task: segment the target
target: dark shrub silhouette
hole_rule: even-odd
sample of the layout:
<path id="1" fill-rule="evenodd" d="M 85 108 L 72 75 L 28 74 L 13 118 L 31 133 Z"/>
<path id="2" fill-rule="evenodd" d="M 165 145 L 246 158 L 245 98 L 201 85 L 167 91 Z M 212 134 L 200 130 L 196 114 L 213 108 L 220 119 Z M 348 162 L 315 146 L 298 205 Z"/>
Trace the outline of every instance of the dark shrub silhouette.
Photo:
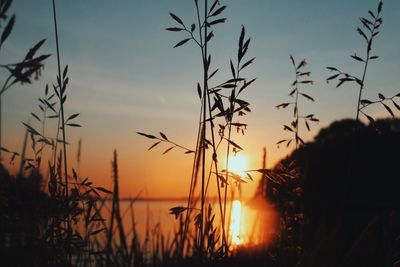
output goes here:
<path id="1" fill-rule="evenodd" d="M 35 171 L 31 171 L 29 175 L 24 177 L 21 176 L 15 177 L 9 174 L 0 163 L 0 246 L 1 266 L 53 266 L 50 262 L 56 262 L 61 266 L 66 266 L 60 261 L 53 260 L 63 251 L 56 251 L 56 248 L 50 245 L 47 226 L 51 217 L 54 217 L 54 212 L 58 212 L 59 208 L 54 207 L 56 203 L 43 191 L 43 177 Z"/>
<path id="2" fill-rule="evenodd" d="M 320 131 L 313 142 L 308 143 L 277 165 L 274 171 L 278 171 L 290 162 L 295 162 L 297 178 L 280 184 L 269 181 L 267 185 L 268 198 L 274 203 L 283 215 L 281 219 L 289 221 L 301 212 L 305 220 L 291 220 L 299 223 L 290 228 L 298 230 L 290 238 L 296 240 L 302 251 L 301 256 L 303 266 L 391 266 L 398 258 L 398 238 L 400 233 L 399 208 L 400 203 L 399 184 L 400 175 L 398 170 L 400 145 L 400 120 L 377 120 L 374 126 L 368 126 L 353 120 L 341 120 L 333 123 L 328 127 Z M 294 206 L 284 204 L 290 200 L 297 201 Z M 288 239 L 283 234 L 281 238 Z"/>

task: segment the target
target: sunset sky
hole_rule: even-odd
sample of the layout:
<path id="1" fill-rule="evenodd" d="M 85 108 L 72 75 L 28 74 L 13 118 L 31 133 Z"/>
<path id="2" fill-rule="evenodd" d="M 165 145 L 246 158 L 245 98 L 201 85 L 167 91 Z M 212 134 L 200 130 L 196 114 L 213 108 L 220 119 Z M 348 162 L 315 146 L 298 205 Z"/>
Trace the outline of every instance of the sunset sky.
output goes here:
<path id="1" fill-rule="evenodd" d="M 146 188 L 149 196 L 162 197 L 186 196 L 189 187 L 192 157 L 177 149 L 164 156 L 160 155 L 168 146 L 160 146 L 150 151 L 146 151 L 153 142 L 135 134 L 139 131 L 149 133 L 163 132 L 171 139 L 187 147 L 195 148 L 198 116 L 200 105 L 195 84 L 202 79 L 200 51 L 192 42 L 174 50 L 172 45 L 187 37 L 183 34 L 167 32 L 164 28 L 176 25 L 167 12 L 178 14 L 188 25 L 195 21 L 194 1 L 182 0 L 125 0 L 109 1 L 99 0 L 57 1 L 57 5 L 62 66 L 68 64 L 70 80 L 66 110 L 68 114 L 81 113 L 77 120 L 84 127 L 68 129 L 67 136 L 71 144 L 69 148 L 71 165 L 76 167 L 76 151 L 79 137 L 83 143 L 80 173 L 107 187 L 111 185 L 111 161 L 114 148 L 118 150 L 122 194 L 127 197 L 134 196 Z M 376 10 L 377 0 L 342 0 L 328 1 L 306 0 L 229 0 L 220 3 L 228 5 L 225 15 L 228 21 L 214 28 L 215 37 L 209 47 L 213 57 L 212 69 L 219 68 L 220 72 L 210 83 L 217 84 L 230 77 L 229 58 L 235 58 L 241 25 L 246 26 L 246 34 L 253 39 L 247 56 L 256 58 L 255 63 L 245 71 L 245 77 L 258 79 L 242 97 L 251 103 L 252 113 L 240 120 L 250 125 L 245 135 L 235 135 L 234 140 L 244 148 L 243 155 L 248 158 L 250 170 L 261 166 L 262 147 L 266 146 L 268 151 L 268 167 L 272 167 L 278 160 L 290 153 L 293 148 L 277 147 L 274 143 L 288 136 L 281 126 L 291 121 L 291 111 L 275 109 L 277 104 L 287 101 L 294 75 L 289 56 L 293 55 L 298 61 L 306 57 L 315 85 L 304 89 L 317 99 L 315 103 L 302 102 L 299 108 L 308 113 L 313 113 L 321 120 L 310 133 L 303 134 L 309 141 L 323 127 L 338 119 L 355 117 L 357 90 L 354 84 L 347 84 L 337 89 L 334 82 L 328 84 L 324 81 L 330 74 L 325 67 L 332 66 L 360 75 L 363 66 L 349 57 L 355 53 L 365 56 L 365 43 L 355 30 L 360 26 L 359 17 L 366 16 L 369 9 Z M 40 52 L 54 54 L 46 62 L 42 77 L 31 85 L 15 86 L 2 96 L 3 122 L 3 145 L 11 150 L 20 151 L 25 130 L 20 121 L 27 121 L 31 111 L 37 111 L 37 98 L 43 94 L 46 83 L 55 83 L 56 73 L 55 44 L 51 0 L 21 0 L 13 2 L 12 11 L 17 14 L 13 32 L 2 48 L 0 58 L 1 64 L 14 62 L 23 58 L 27 50 L 42 38 L 48 38 Z M 400 0 L 386 0 L 384 4 L 381 32 L 374 44 L 372 53 L 381 56 L 369 66 L 364 97 L 376 98 L 378 92 L 390 96 L 400 92 L 400 33 Z M 244 186 L 245 196 L 253 194 L 257 181 Z M 387 115 L 380 108 L 370 110 L 370 114 L 378 117 Z M 5 80 L 5 72 L 0 72 L 0 80 Z"/>

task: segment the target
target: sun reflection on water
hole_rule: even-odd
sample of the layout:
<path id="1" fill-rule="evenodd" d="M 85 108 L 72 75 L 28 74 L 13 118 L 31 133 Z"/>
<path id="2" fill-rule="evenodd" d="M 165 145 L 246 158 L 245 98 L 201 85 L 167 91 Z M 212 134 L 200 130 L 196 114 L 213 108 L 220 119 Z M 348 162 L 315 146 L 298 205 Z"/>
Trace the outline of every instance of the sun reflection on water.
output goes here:
<path id="1" fill-rule="evenodd" d="M 241 239 L 241 202 L 238 200 L 234 200 L 232 204 L 232 208 L 231 219 L 230 228 L 231 242 L 234 247 L 243 243 Z"/>

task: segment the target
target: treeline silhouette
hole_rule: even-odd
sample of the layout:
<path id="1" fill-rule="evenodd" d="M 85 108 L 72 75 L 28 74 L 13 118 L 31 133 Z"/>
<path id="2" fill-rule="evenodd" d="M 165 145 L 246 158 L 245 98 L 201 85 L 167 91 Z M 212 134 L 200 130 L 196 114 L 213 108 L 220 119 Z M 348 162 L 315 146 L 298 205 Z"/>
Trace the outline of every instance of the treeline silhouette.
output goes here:
<path id="1" fill-rule="evenodd" d="M 282 249 L 287 252 L 286 264 L 294 263 L 298 260 L 305 266 L 391 266 L 399 256 L 400 218 L 399 170 L 400 132 L 400 120 L 396 119 L 377 120 L 374 125 L 366 125 L 349 119 L 334 122 L 328 127 L 321 130 L 313 142 L 308 143 L 280 162 L 274 169 L 276 179 L 269 181 L 266 186 L 267 198 L 276 205 L 281 214 L 281 227 L 284 232 L 277 243 L 282 254 Z"/>

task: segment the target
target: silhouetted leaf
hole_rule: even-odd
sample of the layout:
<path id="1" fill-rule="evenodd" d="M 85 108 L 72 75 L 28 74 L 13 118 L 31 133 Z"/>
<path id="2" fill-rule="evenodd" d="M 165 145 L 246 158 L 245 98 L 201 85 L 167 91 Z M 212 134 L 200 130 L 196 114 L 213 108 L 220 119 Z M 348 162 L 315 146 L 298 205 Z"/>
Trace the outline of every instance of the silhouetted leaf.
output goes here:
<path id="1" fill-rule="evenodd" d="M 215 16 L 216 16 L 222 13 L 222 11 L 224 11 L 226 7 L 226 5 L 223 6 L 219 8 L 213 13 L 210 15 L 210 17 Z"/>
<path id="2" fill-rule="evenodd" d="M 167 136 L 163 133 L 161 132 L 160 131 L 160 135 L 163 139 L 168 140 Z"/>
<path id="3" fill-rule="evenodd" d="M 382 103 L 382 104 L 385 108 L 390 114 L 393 118 L 395 116 L 393 112 L 390 107 L 389 108 L 386 104 Z"/>
<path id="4" fill-rule="evenodd" d="M 230 140 L 226 138 L 225 138 L 228 142 L 229 143 L 236 148 L 241 149 L 239 150 L 243 150 L 240 146 L 231 140 Z"/>
<path id="5" fill-rule="evenodd" d="M 185 39 L 177 43 L 177 44 L 173 47 L 176 48 L 184 44 L 190 40 L 192 38 L 188 38 L 186 39 Z"/>
<path id="6" fill-rule="evenodd" d="M 285 108 L 291 104 L 292 103 L 283 103 L 276 106 L 277 109 L 281 108 Z"/>
<path id="7" fill-rule="evenodd" d="M 236 83 L 246 80 L 243 78 L 232 78 L 234 79 L 230 79 L 224 83 L 227 83 L 225 84 L 230 83 Z"/>
<path id="8" fill-rule="evenodd" d="M 289 140 L 284 139 L 279 141 L 276 143 L 278 145 L 287 141 Z"/>
<path id="9" fill-rule="evenodd" d="M 363 62 L 365 61 L 359 57 L 355 54 L 356 55 L 351 55 L 352 58 L 358 61 Z"/>
<path id="10" fill-rule="evenodd" d="M 209 33 L 208 34 L 206 40 L 206 42 L 209 42 L 210 41 L 213 36 L 214 38 L 214 35 L 212 31 Z"/>
<path id="11" fill-rule="evenodd" d="M 240 123 L 238 122 L 236 123 L 230 123 L 230 125 L 238 127 L 245 127 L 248 125 L 244 123 Z"/>
<path id="12" fill-rule="evenodd" d="M 380 57 L 378 56 L 372 56 L 368 58 L 373 60 L 374 59 L 378 59 Z"/>
<path id="13" fill-rule="evenodd" d="M 183 28 L 175 27 L 168 27 L 170 28 L 166 28 L 165 30 L 175 32 L 183 31 L 184 29 Z"/>
<path id="14" fill-rule="evenodd" d="M 33 127 L 23 122 L 21 123 L 27 128 L 28 132 L 29 132 L 34 135 L 39 135 L 40 137 L 40 133 L 36 131 Z"/>
<path id="15" fill-rule="evenodd" d="M 68 69 L 68 65 L 66 65 L 63 72 L 63 79 L 65 79 L 67 75 Z"/>
<path id="16" fill-rule="evenodd" d="M 366 99 L 363 99 L 360 101 L 361 105 L 365 105 L 363 106 L 368 105 L 372 104 L 372 101 Z"/>
<path id="17" fill-rule="evenodd" d="M 167 153 L 173 149 L 174 148 L 176 147 L 174 146 L 171 147 L 165 150 L 162 154 L 163 155 Z"/>
<path id="18" fill-rule="evenodd" d="M 214 0 L 214 2 L 210 9 L 208 14 L 209 14 L 214 10 L 218 3 L 219 6 L 219 0 Z M 196 4 L 197 7 L 198 5 L 197 1 L 199 0 L 195 0 Z"/>
<path id="19" fill-rule="evenodd" d="M 369 10 L 368 12 L 372 18 L 373 16 L 374 20 L 376 18 L 372 11 Z"/>
<path id="20" fill-rule="evenodd" d="M 360 21 L 364 24 L 364 26 L 368 27 L 365 25 L 373 25 L 373 23 L 369 20 L 366 18 L 362 17 L 361 19 L 360 17 Z M 371 30 L 370 27 L 369 29 Z"/>
<path id="21" fill-rule="evenodd" d="M 40 118 L 35 114 L 36 113 L 31 112 L 31 115 L 40 122 L 41 122 Z"/>
<path id="22" fill-rule="evenodd" d="M 193 33 L 194 32 L 196 28 L 196 24 L 192 24 L 191 27 L 191 32 Z"/>
<path id="23" fill-rule="evenodd" d="M 340 74 L 340 73 L 333 75 L 328 78 L 327 77 L 327 81 L 337 78 Z"/>
<path id="24" fill-rule="evenodd" d="M 15 16 L 14 14 L 8 22 L 1 36 L 0 45 L 4 43 L 3 42 L 7 39 L 11 32 L 15 22 Z"/>
<path id="25" fill-rule="evenodd" d="M 300 143 L 300 144 L 304 145 L 304 141 L 303 140 L 300 136 L 296 135 L 295 138 L 296 136 L 296 143 Z"/>
<path id="26" fill-rule="evenodd" d="M 25 60 L 32 59 L 35 54 L 37 51 L 43 44 L 46 40 L 47 39 L 43 39 L 40 41 L 33 47 L 29 50 L 25 57 Z"/>
<path id="27" fill-rule="evenodd" d="M 218 19 L 210 22 L 207 22 L 207 26 L 210 26 L 215 25 L 221 23 L 225 23 L 226 19 L 227 18 L 220 18 L 222 19 Z"/>
<path id="28" fill-rule="evenodd" d="M 308 120 L 305 120 L 305 124 L 308 131 L 310 131 L 310 127 L 307 121 Z"/>
<path id="29" fill-rule="evenodd" d="M 141 132 L 135 132 L 140 135 L 141 135 L 150 139 L 156 139 L 158 138 L 153 135 L 146 134 Z"/>
<path id="30" fill-rule="evenodd" d="M 256 78 L 253 79 L 249 81 L 250 82 L 245 81 L 242 87 L 239 89 L 238 94 L 239 94 L 245 89 L 253 83 L 256 79 Z"/>
<path id="31" fill-rule="evenodd" d="M 368 115 L 363 113 L 372 125 L 373 124 L 375 123 L 375 121 L 372 117 Z"/>
<path id="32" fill-rule="evenodd" d="M 174 207 L 170 209 L 170 214 L 175 216 L 175 219 L 177 219 L 179 215 L 183 212 L 187 210 L 187 208 L 179 206 L 178 207 Z"/>
<path id="33" fill-rule="evenodd" d="M 357 28 L 357 32 L 363 37 L 364 37 L 364 38 L 368 43 L 369 41 L 369 39 L 368 38 L 363 31 L 359 28 Z"/>
<path id="34" fill-rule="evenodd" d="M 290 145 L 293 140 L 294 139 L 291 139 L 287 142 L 286 147 L 289 147 Z"/>
<path id="35" fill-rule="evenodd" d="M 201 87 L 199 83 L 197 83 L 197 91 L 200 99 L 202 99 L 202 92 Z"/>
<path id="36" fill-rule="evenodd" d="M 340 71 L 336 68 L 332 67 L 326 67 L 328 70 L 333 71 Z"/>
<path id="37" fill-rule="evenodd" d="M 239 53 L 241 53 L 243 48 L 244 39 L 245 35 L 245 28 L 242 24 L 241 33 L 239 39 Z M 241 60 L 241 56 L 239 56 L 239 61 Z"/>
<path id="38" fill-rule="evenodd" d="M 355 78 L 355 80 L 357 83 L 358 84 L 361 86 L 363 86 L 363 81 L 357 78 Z"/>
<path id="39" fill-rule="evenodd" d="M 102 187 L 95 187 L 96 190 L 109 194 L 112 194 L 113 192 Z"/>
<path id="40" fill-rule="evenodd" d="M 285 130 L 287 130 L 293 132 L 295 131 L 290 127 L 286 125 L 283 125 L 284 129 Z"/>
<path id="41" fill-rule="evenodd" d="M 76 113 L 68 117 L 67 121 L 71 120 L 79 116 L 81 114 L 78 113 Z"/>
<path id="42" fill-rule="evenodd" d="M 232 60 L 230 60 L 230 65 L 232 76 L 233 77 L 235 78 L 236 76 L 236 72 L 234 67 L 233 64 Z"/>
<path id="43" fill-rule="evenodd" d="M 336 86 L 337 88 L 341 86 L 345 81 L 349 81 L 345 79 L 340 79 L 340 81 Z"/>
<path id="44" fill-rule="evenodd" d="M 247 177 L 252 181 L 253 181 L 253 177 L 248 173 L 246 173 Z"/>
<path id="45" fill-rule="evenodd" d="M 157 142 L 153 144 L 153 145 L 148 148 L 148 150 L 150 150 L 156 146 L 160 143 L 162 142 L 160 141 Z"/>
<path id="46" fill-rule="evenodd" d="M 169 15 L 170 13 L 170 15 L 175 21 L 184 26 L 183 22 L 179 17 L 174 14 L 170 12 Z"/>
<path id="47" fill-rule="evenodd" d="M 383 3 L 381 0 L 378 5 L 377 12 L 378 10 L 378 14 L 382 11 Z"/>
<path id="48" fill-rule="evenodd" d="M 64 125 L 66 125 L 72 127 L 83 127 L 81 125 L 74 123 L 68 123 Z"/>
<path id="49" fill-rule="evenodd" d="M 219 69 L 217 69 L 209 75 L 208 79 L 210 79 L 217 73 Z"/>
<path id="50" fill-rule="evenodd" d="M 9 153 L 10 151 L 7 149 L 3 147 L 0 147 L 0 150 L 4 151 Z"/>
<path id="51" fill-rule="evenodd" d="M 240 99 L 236 99 L 236 98 L 232 101 L 238 104 L 242 107 L 244 107 L 250 105 L 250 103 L 246 101 Z"/>
<path id="52" fill-rule="evenodd" d="M 223 84 L 219 87 L 223 88 L 227 88 L 228 89 L 237 87 L 235 86 L 237 85 L 230 83 L 232 84 Z"/>
<path id="53" fill-rule="evenodd" d="M 392 100 L 394 106 L 400 111 L 400 105 L 396 103 L 396 102 Z"/>
<path id="54" fill-rule="evenodd" d="M 305 66 L 307 65 L 305 64 L 307 64 L 305 59 L 303 59 L 296 68 L 297 69 L 299 69 Z"/>
<path id="55" fill-rule="evenodd" d="M 314 98 L 313 98 L 310 96 L 306 94 L 302 93 L 300 93 L 301 95 L 310 100 L 314 102 L 315 101 Z"/>
<path id="56" fill-rule="evenodd" d="M 253 58 L 251 59 L 245 63 L 240 67 L 240 70 L 244 69 L 246 67 L 252 63 L 255 59 L 256 58 Z"/>

